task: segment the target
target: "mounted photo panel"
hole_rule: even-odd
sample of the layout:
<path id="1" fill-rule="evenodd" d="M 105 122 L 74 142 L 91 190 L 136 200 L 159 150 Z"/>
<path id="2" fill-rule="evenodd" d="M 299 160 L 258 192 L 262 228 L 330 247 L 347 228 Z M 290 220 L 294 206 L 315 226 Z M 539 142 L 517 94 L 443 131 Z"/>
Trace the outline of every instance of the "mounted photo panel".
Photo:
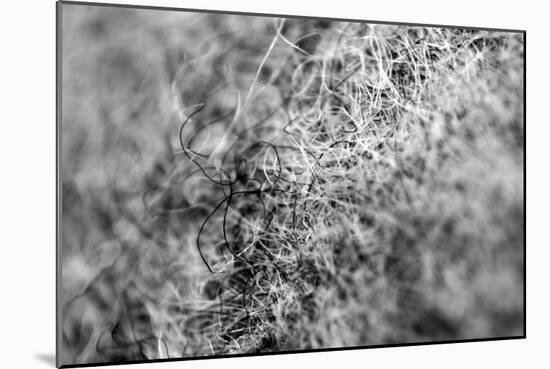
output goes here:
<path id="1" fill-rule="evenodd" d="M 57 5 L 57 222 L 57 365 L 63 367 L 288 353 L 519 338 L 525 338 L 525 31 L 513 30 L 243 13 L 60 1 Z"/>

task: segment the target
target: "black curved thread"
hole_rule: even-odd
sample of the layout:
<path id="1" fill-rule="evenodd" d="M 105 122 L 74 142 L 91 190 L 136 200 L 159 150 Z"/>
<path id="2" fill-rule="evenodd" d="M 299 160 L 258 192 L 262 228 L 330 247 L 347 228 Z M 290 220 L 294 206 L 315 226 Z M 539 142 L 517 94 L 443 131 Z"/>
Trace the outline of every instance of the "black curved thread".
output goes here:
<path id="1" fill-rule="evenodd" d="M 259 141 L 247 147 L 241 154 L 242 156 L 258 147 L 263 146 L 267 146 L 274 150 L 277 160 L 277 170 L 274 176 L 275 180 L 271 185 L 270 189 L 263 189 L 265 182 L 255 177 L 251 177 L 245 172 L 241 170 L 243 162 L 245 165 L 245 169 L 248 161 L 244 158 L 236 158 L 235 162 L 235 179 L 232 179 L 230 175 L 222 168 L 217 168 L 220 172 L 220 180 L 218 181 L 207 174 L 207 172 L 203 166 L 188 153 L 193 151 L 186 146 L 183 140 L 183 131 L 190 119 L 200 112 L 206 107 L 206 103 L 202 103 L 190 114 L 187 117 L 180 127 L 179 136 L 180 145 L 183 152 L 190 161 L 198 167 L 205 177 L 215 184 L 222 186 L 222 190 L 225 195 L 225 187 L 229 187 L 229 194 L 224 197 L 213 209 L 200 226 L 196 241 L 197 249 L 202 260 L 210 273 L 214 274 L 214 271 L 208 262 L 202 250 L 200 238 L 207 224 L 217 211 L 225 204 L 222 229 L 223 231 L 224 243 L 229 252 L 236 258 L 248 264 L 253 274 L 255 274 L 255 267 L 233 250 L 227 236 L 227 215 L 230 208 L 232 200 L 235 195 L 257 195 L 261 204 L 264 208 L 264 214 L 268 213 L 265 203 L 261 199 L 261 193 L 268 191 L 276 185 L 281 176 L 282 169 L 280 157 L 276 146 L 269 142 L 265 141 Z M 255 182 L 260 186 L 254 190 L 234 191 L 234 184 L 239 183 L 247 185 L 251 182 Z M 251 129 L 254 128 L 268 119 L 278 109 L 275 109 Z M 224 162 L 230 150 L 227 150 L 223 157 L 222 163 Z M 191 136 L 191 142 L 197 136 L 197 132 Z M 273 216 L 271 216 L 266 228 L 270 225 Z M 241 137 L 246 131 L 240 133 L 238 137 Z M 208 125 L 219 120 L 215 120 L 206 124 Z M 236 141 L 230 146 L 233 147 Z M 200 130 L 204 129 L 203 125 Z"/>
<path id="2" fill-rule="evenodd" d="M 232 206 L 233 199 L 237 196 L 255 196 L 263 211 L 264 225 L 262 233 L 266 233 L 275 216 L 272 210 L 268 209 L 262 197 L 266 193 L 285 192 L 285 189 L 277 188 L 279 181 L 288 183 L 290 186 L 286 191 L 298 185 L 306 185 L 293 182 L 282 176 L 283 167 L 279 153 L 278 146 L 268 141 L 262 140 L 255 142 L 243 149 L 234 158 L 233 171 L 234 177 L 223 168 L 231 151 L 235 150 L 235 146 L 240 138 L 252 131 L 262 127 L 262 123 L 268 120 L 280 107 L 275 108 L 265 117 L 251 127 L 239 133 L 237 138 L 223 154 L 221 168 L 208 167 L 219 171 L 219 180 L 209 175 L 205 167 L 189 153 L 205 159 L 206 155 L 194 152 L 191 148 L 186 146 L 183 139 L 183 131 L 190 119 L 202 111 L 207 104 L 203 103 L 189 115 L 181 125 L 179 132 L 179 139 L 181 148 L 186 157 L 198 168 L 191 173 L 201 172 L 209 180 L 216 185 L 220 186 L 224 196 L 203 221 L 199 229 L 196 240 L 196 246 L 201 259 L 210 273 L 216 273 L 208 261 L 202 249 L 201 236 L 207 225 L 218 211 L 224 206 L 222 227 L 224 243 L 226 248 L 236 260 L 243 262 L 250 274 L 243 286 L 241 294 L 241 304 L 246 314 L 246 319 L 250 320 L 250 314 L 247 304 L 247 287 L 252 279 L 256 279 L 257 273 L 257 267 L 232 247 L 228 238 L 227 219 L 229 210 Z M 264 173 L 264 178 L 259 178 L 249 173 L 249 156 L 256 157 L 264 146 L 274 151 L 275 157 L 275 169 L 253 167 Z M 278 266 L 273 258 L 268 257 L 269 261 L 279 272 L 282 278 L 286 279 L 286 273 Z M 195 132 L 188 141 L 190 146 L 199 133 Z M 220 294 L 220 314 L 223 310 L 223 300 Z M 291 149 L 299 151 L 300 149 L 286 145 L 283 149 Z M 247 188 L 244 190 L 237 190 L 236 186 Z M 269 255 L 266 250 L 262 249 L 265 256 Z M 213 124 L 217 120 L 208 123 L 207 125 Z M 199 131 L 205 128 L 204 124 Z M 188 175 L 184 180 L 192 176 Z M 313 157 L 315 155 L 307 153 Z M 251 185 L 253 189 L 248 189 Z"/>
<path id="3" fill-rule="evenodd" d="M 308 193 L 312 189 L 316 176 L 312 172 L 313 180 L 309 183 L 301 183 L 297 181 L 292 181 L 282 176 L 283 168 L 279 150 L 294 150 L 301 153 L 305 152 L 312 157 L 317 166 L 324 153 L 316 156 L 308 150 L 304 150 L 290 145 L 276 145 L 263 139 L 249 145 L 241 151 L 240 155 L 235 157 L 233 167 L 234 179 L 224 168 L 216 168 L 221 172 L 219 181 L 208 175 L 206 169 L 188 153 L 193 150 L 185 146 L 183 139 L 183 131 L 189 120 L 205 108 L 206 103 L 201 103 L 198 108 L 189 115 L 180 127 L 179 137 L 181 149 L 187 157 L 197 168 L 193 173 L 200 172 L 213 183 L 220 186 L 225 196 L 217 204 L 204 220 L 199 229 L 196 240 L 196 246 L 202 261 L 210 273 L 216 273 L 208 261 L 202 249 L 201 236 L 207 225 L 214 215 L 225 205 L 222 226 L 224 244 L 227 249 L 235 258 L 244 262 L 251 274 L 248 278 L 242 290 L 242 306 L 249 316 L 246 304 L 246 292 L 248 284 L 257 274 L 256 267 L 248 260 L 233 249 L 228 239 L 227 218 L 229 210 L 232 206 L 232 202 L 235 196 L 243 196 L 256 195 L 263 210 L 265 227 L 262 232 L 266 233 L 276 214 L 268 209 L 262 197 L 263 193 L 289 192 L 293 196 L 292 226 L 294 230 L 296 226 L 296 207 L 300 193 L 288 190 L 302 186 L 308 186 Z M 262 180 L 247 173 L 248 161 L 244 156 L 248 154 L 255 156 L 254 151 L 264 146 L 274 151 L 276 159 L 276 171 L 269 174 L 266 168 L 262 168 L 266 178 Z M 277 111 L 278 107 L 253 126 L 239 133 L 238 138 L 257 128 Z M 236 184 L 246 186 L 250 183 L 257 183 L 256 189 L 235 191 Z M 238 142 L 237 138 L 231 145 L 224 154 L 222 158 L 222 164 L 226 163 L 227 157 Z M 286 278 L 286 274 L 278 266 L 273 259 L 269 258 L 270 263 L 279 271 L 280 275 Z M 284 189 L 275 188 L 280 181 L 289 184 L 290 188 Z M 329 149 L 344 142 L 351 145 L 351 141 L 341 140 L 330 144 Z M 195 133 L 190 140 L 191 142 L 198 135 Z M 288 124 L 285 128 L 285 133 L 290 134 L 286 130 Z M 217 169 L 212 166 L 208 169 Z M 227 186 L 230 191 L 226 193 Z M 264 254 L 269 255 L 264 249 Z"/>

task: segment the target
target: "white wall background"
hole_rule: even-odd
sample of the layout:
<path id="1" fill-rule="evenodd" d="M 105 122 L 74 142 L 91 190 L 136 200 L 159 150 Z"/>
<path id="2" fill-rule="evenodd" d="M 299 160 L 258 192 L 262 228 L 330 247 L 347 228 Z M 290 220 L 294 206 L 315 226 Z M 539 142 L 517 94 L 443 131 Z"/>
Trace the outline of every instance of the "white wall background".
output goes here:
<path id="1" fill-rule="evenodd" d="M 0 366 L 7 368 L 53 367 L 55 348 L 55 61 L 55 0 L 11 0 L 1 4 L 0 85 L 2 95 L 0 107 L 0 274 Z M 220 0 L 138 0 L 116 1 L 112 2 L 197 8 L 410 22 L 526 29 L 528 45 L 527 112 L 527 166 L 529 170 L 527 189 L 528 287 L 527 340 L 442 345 L 399 348 L 183 362 L 141 365 L 140 368 L 171 368 L 206 369 L 223 367 L 227 369 L 326 367 L 417 368 L 472 368 L 485 367 L 516 368 L 524 366 L 543 367 L 547 361 L 549 318 L 548 289 L 550 256 L 546 221 L 548 217 L 548 145 L 546 141 L 549 137 L 549 74 L 548 18 L 543 6 L 536 7 L 526 1 L 495 1 L 463 0 L 451 2 L 419 0 L 373 1 L 338 0 L 333 2 L 284 0 L 266 2 L 245 0 L 224 1 Z"/>

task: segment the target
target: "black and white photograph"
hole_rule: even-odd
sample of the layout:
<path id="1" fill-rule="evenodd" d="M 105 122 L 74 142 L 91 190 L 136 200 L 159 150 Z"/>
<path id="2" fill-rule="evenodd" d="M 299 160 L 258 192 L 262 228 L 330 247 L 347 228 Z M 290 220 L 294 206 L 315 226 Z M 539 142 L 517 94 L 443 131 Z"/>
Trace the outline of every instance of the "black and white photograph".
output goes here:
<path id="1" fill-rule="evenodd" d="M 57 2 L 57 366 L 88 365 L 289 353 L 424 344 L 525 338 L 525 31 L 377 21 L 79 3 Z"/>

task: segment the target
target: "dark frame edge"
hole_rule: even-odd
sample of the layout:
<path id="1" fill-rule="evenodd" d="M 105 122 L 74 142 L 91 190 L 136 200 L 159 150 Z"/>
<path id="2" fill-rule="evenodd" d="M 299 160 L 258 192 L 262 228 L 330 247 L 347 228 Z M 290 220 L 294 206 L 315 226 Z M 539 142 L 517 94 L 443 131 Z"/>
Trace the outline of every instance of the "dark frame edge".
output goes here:
<path id="1" fill-rule="evenodd" d="M 56 106 L 55 110 L 56 118 L 56 132 L 55 141 L 56 151 L 55 155 L 56 181 L 56 194 L 55 198 L 56 204 L 56 239 L 55 237 L 56 247 L 55 255 L 56 261 L 56 294 L 55 303 L 56 315 L 55 322 L 56 328 L 55 359 L 55 364 L 57 368 L 62 367 L 61 359 L 62 347 L 62 320 L 60 287 L 62 271 L 61 252 L 61 207 L 60 202 L 62 201 L 61 190 L 61 166 L 59 162 L 61 155 L 61 125 L 62 109 L 61 105 L 62 99 L 62 20 L 62 1 L 56 1 L 55 11 L 56 15 L 56 33 L 55 42 L 56 46 L 55 75 L 56 80 L 55 87 L 55 94 Z"/>
<path id="2" fill-rule="evenodd" d="M 527 242 L 526 222 L 527 218 L 526 205 L 527 197 L 526 192 L 527 160 L 526 162 L 527 150 L 527 136 L 526 134 L 527 130 L 526 126 L 527 118 L 527 61 L 527 32 L 526 29 L 523 33 L 523 49 L 524 53 L 523 64 L 523 226 L 524 230 L 523 239 L 523 311 L 523 334 L 525 338 L 527 337 L 526 332 L 527 334 L 527 293 L 526 295 L 527 283 L 526 263 L 527 261 Z"/>
<path id="3" fill-rule="evenodd" d="M 526 339 L 525 335 L 518 336 L 481 338 L 441 341 L 412 342 L 408 343 L 375 345 L 365 346 L 341 347 L 303 350 L 295 350 L 272 352 L 236 354 L 222 355 L 187 357 L 163 359 L 140 360 L 113 362 L 103 362 L 80 364 L 73 364 L 63 365 L 59 368 L 79 368 L 118 365 L 151 364 L 149 363 L 179 362 L 201 360 L 220 359 L 227 358 L 225 359 L 248 357 L 279 356 L 278 355 L 304 354 L 330 352 L 349 351 L 371 349 L 377 349 L 403 347 L 425 346 L 449 344 L 457 344 L 483 342 L 491 342 Z"/>
<path id="4" fill-rule="evenodd" d="M 191 8 L 160 6 L 144 5 L 135 5 L 124 3 L 112 3 L 94 2 L 71 0 L 57 0 L 61 3 L 69 5 L 97 6 L 119 8 L 128 8 L 142 10 L 173 11 L 218 14 L 250 16 L 263 17 L 273 17 L 299 19 L 309 19 L 335 21 L 368 23 L 384 25 L 396 25 L 407 26 L 430 27 L 453 28 L 501 32 L 524 33 L 526 30 L 518 29 L 495 28 L 489 27 L 467 26 L 462 26 L 446 24 L 437 24 L 393 21 L 380 21 L 368 19 L 334 18 L 335 17 L 299 15 L 247 12 L 226 10 L 219 10 Z"/>

